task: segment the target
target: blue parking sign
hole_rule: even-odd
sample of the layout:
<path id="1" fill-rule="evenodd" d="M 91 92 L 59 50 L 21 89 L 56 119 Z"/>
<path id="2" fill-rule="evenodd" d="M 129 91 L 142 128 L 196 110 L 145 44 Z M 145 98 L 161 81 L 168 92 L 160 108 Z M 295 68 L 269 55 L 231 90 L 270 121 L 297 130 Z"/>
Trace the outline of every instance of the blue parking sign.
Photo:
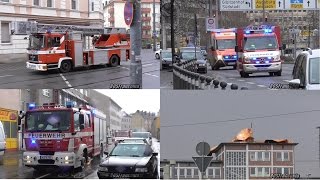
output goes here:
<path id="1" fill-rule="evenodd" d="M 303 0 L 290 0 L 291 4 L 302 4 L 303 2 Z"/>

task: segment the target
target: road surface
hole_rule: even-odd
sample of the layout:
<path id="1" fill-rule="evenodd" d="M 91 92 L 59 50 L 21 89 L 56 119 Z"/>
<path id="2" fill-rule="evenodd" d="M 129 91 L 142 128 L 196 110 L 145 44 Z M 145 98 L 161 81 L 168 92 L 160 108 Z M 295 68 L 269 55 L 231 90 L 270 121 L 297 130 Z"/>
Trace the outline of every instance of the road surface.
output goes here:
<path id="1" fill-rule="evenodd" d="M 128 62 L 124 62 L 118 67 L 104 67 L 100 66 L 88 68 L 80 68 L 68 73 L 62 74 L 55 70 L 47 72 L 39 72 L 27 69 L 26 69 L 26 62 L 18 62 L 6 64 L 0 64 L 0 88 L 5 89 L 5 88 L 22 89 L 65 89 L 69 88 L 84 89 L 108 89 L 113 84 L 130 84 L 130 61 Z M 149 50 L 142 50 L 143 81 L 142 89 L 159 89 L 160 74 L 159 71 L 160 69 L 159 60 L 156 60 L 153 51 L 148 49 Z"/>

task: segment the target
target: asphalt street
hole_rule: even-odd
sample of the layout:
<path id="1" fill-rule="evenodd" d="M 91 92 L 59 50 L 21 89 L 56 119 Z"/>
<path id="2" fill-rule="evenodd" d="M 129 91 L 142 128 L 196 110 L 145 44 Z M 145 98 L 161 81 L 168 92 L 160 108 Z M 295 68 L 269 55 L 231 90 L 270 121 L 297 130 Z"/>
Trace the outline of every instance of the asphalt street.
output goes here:
<path id="1" fill-rule="evenodd" d="M 101 160 L 97 157 L 93 158 L 85 167 L 84 171 L 77 173 L 73 176 L 71 176 L 68 174 L 59 174 L 58 172 L 50 171 L 36 171 L 32 168 L 25 167 L 22 163 L 22 152 L 16 151 L 6 153 L 4 161 L 4 165 L 0 165 L 0 179 L 58 179 L 62 178 L 75 179 L 98 179 L 97 172 L 98 167 L 100 163 L 106 159 L 105 155 Z M 152 147 L 155 152 L 159 153 L 158 158 L 158 173 L 160 173 L 160 143 L 157 139 L 153 138 L 153 145 Z"/>
<path id="2" fill-rule="evenodd" d="M 216 70 L 212 71 L 210 66 L 208 66 L 208 72 L 205 76 L 214 77 L 220 81 L 224 81 L 228 83 L 228 89 L 231 84 L 237 84 L 240 88 L 242 87 L 246 87 L 250 90 L 263 90 L 270 89 L 270 84 L 288 84 L 288 81 L 292 80 L 292 76 L 291 76 L 294 64 L 283 64 L 282 76 L 274 76 L 270 77 L 268 73 L 260 73 L 250 74 L 250 78 L 241 78 L 238 71 L 237 70 L 233 70 L 232 67 L 226 67 L 219 69 L 221 70 Z M 173 88 L 172 81 L 172 69 L 163 69 L 160 73 L 161 82 L 160 85 L 161 89 L 171 89 Z"/>
<path id="3" fill-rule="evenodd" d="M 80 68 L 68 73 L 62 74 L 55 70 L 47 72 L 39 72 L 27 69 L 26 68 L 26 62 L 19 62 L 4 64 L 0 64 L 0 88 L 5 89 L 5 88 L 30 89 L 41 89 L 65 89 L 69 88 L 86 89 L 108 89 L 113 84 L 130 84 L 130 61 L 128 62 L 121 62 L 121 66 L 117 67 L 102 67 Z M 159 83 L 160 79 L 160 71 L 159 60 L 155 59 L 153 50 L 142 50 L 141 54 L 142 58 L 143 81 L 142 86 L 143 89 L 158 89 L 160 85 Z"/>

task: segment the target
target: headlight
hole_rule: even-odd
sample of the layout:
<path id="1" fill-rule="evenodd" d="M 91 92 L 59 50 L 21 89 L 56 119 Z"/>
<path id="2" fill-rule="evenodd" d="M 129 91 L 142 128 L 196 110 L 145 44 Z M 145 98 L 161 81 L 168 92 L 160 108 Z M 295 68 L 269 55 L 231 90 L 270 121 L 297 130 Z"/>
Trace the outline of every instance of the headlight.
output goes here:
<path id="1" fill-rule="evenodd" d="M 274 57 L 274 61 L 280 61 L 281 59 L 280 60 L 280 55 L 276 55 L 278 56 Z"/>
<path id="2" fill-rule="evenodd" d="M 146 168 L 136 168 L 135 172 L 147 172 L 149 170 Z"/>
<path id="3" fill-rule="evenodd" d="M 98 171 L 101 171 L 108 172 L 108 168 L 107 167 L 99 166 Z"/>
<path id="4" fill-rule="evenodd" d="M 218 60 L 222 60 L 223 58 L 223 56 L 221 55 L 216 56 L 218 57 Z"/>
<path id="5" fill-rule="evenodd" d="M 25 159 L 28 159 L 26 160 L 30 159 L 30 156 L 25 156 Z"/>
<path id="6" fill-rule="evenodd" d="M 249 57 L 245 56 L 244 57 L 244 62 L 249 63 L 251 62 Z"/>

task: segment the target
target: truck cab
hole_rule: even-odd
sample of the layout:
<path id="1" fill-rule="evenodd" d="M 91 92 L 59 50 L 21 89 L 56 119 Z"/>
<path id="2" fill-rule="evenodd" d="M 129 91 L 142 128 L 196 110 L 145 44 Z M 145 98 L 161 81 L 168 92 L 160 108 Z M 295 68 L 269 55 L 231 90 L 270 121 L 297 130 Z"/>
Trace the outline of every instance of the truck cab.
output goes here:
<path id="1" fill-rule="evenodd" d="M 237 68 L 239 72 L 241 77 L 249 77 L 249 74 L 263 72 L 267 72 L 271 76 L 281 76 L 282 70 L 282 64 L 280 56 L 281 55 L 281 51 L 285 46 L 281 45 L 280 27 L 276 26 L 262 25 L 257 26 L 249 26 L 245 28 L 241 28 L 237 29 L 236 36 L 236 45 L 235 50 L 237 53 L 238 62 L 237 60 Z"/>
<path id="2" fill-rule="evenodd" d="M 236 70 L 236 64 L 237 58 L 236 53 L 234 48 L 236 44 L 235 35 L 235 29 L 217 29 L 212 32 L 211 33 L 211 38 L 210 42 L 211 46 L 209 50 L 208 57 L 212 70 L 217 70 L 221 68 L 221 67 L 232 66 L 234 70 L 235 68 Z"/>

